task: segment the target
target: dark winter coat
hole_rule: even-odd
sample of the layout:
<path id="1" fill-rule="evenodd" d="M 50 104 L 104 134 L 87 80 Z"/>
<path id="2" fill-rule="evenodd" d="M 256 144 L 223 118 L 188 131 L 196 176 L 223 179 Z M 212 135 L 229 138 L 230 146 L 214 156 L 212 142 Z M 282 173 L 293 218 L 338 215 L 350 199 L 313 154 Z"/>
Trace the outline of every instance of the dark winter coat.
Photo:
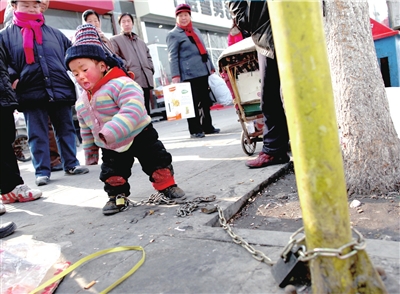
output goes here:
<path id="1" fill-rule="evenodd" d="M 228 4 L 230 11 L 236 23 L 240 29 L 250 32 L 257 49 L 260 53 L 270 58 L 274 58 L 274 44 L 267 1 L 257 1 L 242 0 L 238 1 L 229 1 Z"/>
<path id="2" fill-rule="evenodd" d="M 42 26 L 43 43 L 40 45 L 34 41 L 34 54 L 35 62 L 32 64 L 27 64 L 23 47 L 23 41 L 20 27 L 13 24 L 0 31 L 1 39 L 0 47 L 1 45 L 6 53 L 6 61 L 12 82 L 19 78 L 16 89 L 15 89 L 21 110 L 26 107 L 34 107 L 40 104 L 45 104 L 49 102 L 61 102 L 73 105 L 76 100 L 76 95 L 74 85 L 67 73 L 67 70 L 64 64 L 64 58 L 66 50 L 72 45 L 70 40 L 59 30 L 45 25 Z"/>
<path id="3" fill-rule="evenodd" d="M 3 46 L 0 46 L 0 80 L 1 78 L 0 87 L 0 104 L 2 108 L 8 108 L 15 109 L 18 104 L 16 96 L 11 84 L 10 78 L 8 72 L 8 68 L 5 62 L 6 58 L 6 55 Z M 1 39 L 1 34 L 0 36 L 0 41 Z"/>
<path id="4" fill-rule="evenodd" d="M 181 81 L 185 81 L 187 80 L 210 75 L 211 71 L 215 69 L 209 58 L 206 63 L 202 61 L 202 57 L 195 43 L 191 41 L 182 28 L 175 26 L 168 34 L 166 40 L 168 48 L 169 63 L 172 77 L 180 77 Z M 206 48 L 200 32 L 197 28 L 193 28 L 193 30 L 199 37 L 205 49 Z"/>

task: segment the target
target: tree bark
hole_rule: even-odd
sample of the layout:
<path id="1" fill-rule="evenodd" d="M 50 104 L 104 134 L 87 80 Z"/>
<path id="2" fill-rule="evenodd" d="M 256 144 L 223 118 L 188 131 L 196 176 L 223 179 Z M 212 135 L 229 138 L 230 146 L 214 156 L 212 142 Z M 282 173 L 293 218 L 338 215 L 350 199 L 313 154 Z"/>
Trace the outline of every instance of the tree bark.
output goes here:
<path id="1" fill-rule="evenodd" d="M 325 2 L 325 28 L 335 101 L 336 111 L 341 140 L 348 194 L 370 194 L 374 193 L 383 194 L 400 189 L 400 141 L 397 135 L 390 115 L 388 101 L 375 50 L 371 32 L 367 0 L 355 1 L 335 1 L 331 0 Z"/>

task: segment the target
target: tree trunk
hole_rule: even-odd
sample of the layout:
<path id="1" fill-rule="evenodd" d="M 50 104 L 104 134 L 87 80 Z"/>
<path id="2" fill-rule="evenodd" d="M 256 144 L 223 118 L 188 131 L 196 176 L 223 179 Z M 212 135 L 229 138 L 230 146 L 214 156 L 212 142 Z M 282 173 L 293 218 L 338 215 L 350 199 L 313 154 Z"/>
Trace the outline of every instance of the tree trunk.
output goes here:
<path id="1" fill-rule="evenodd" d="M 332 80 L 338 124 L 339 125 L 347 186 L 349 194 L 369 194 L 376 193 L 381 194 L 400 190 L 400 142 L 390 116 L 388 100 L 378 63 L 370 28 L 368 4 L 366 0 L 356 1 L 325 1 L 325 24 L 329 61 L 331 68 Z"/>
<path id="2" fill-rule="evenodd" d="M 352 243 L 344 172 L 336 122 L 332 85 L 328 60 L 320 6 L 317 1 L 268 1 L 279 69 L 291 143 L 298 191 L 303 218 L 306 241 L 306 251 L 317 253 L 309 260 L 313 293 L 319 294 L 338 293 L 363 293 L 376 294 L 386 293 L 385 287 L 362 246 L 353 248 Z M 341 251 L 341 256 L 328 255 L 333 249 Z"/>

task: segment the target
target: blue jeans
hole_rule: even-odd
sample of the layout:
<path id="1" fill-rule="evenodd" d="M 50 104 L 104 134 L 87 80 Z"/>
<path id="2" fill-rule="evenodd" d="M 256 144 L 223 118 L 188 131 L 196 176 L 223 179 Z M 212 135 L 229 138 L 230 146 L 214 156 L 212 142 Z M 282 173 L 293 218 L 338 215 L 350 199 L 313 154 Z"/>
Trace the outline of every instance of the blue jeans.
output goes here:
<path id="1" fill-rule="evenodd" d="M 76 150 L 75 131 L 72 119 L 71 106 L 66 104 L 55 104 L 42 105 L 35 108 L 30 108 L 24 109 L 24 114 L 26 121 L 29 140 L 29 144 L 32 155 L 32 162 L 35 169 L 35 173 L 36 177 L 42 176 L 46 176 L 50 177 L 51 172 L 49 143 L 48 134 L 48 117 L 50 117 L 53 127 L 62 163 L 65 171 L 66 171 L 80 164 L 76 157 Z"/>

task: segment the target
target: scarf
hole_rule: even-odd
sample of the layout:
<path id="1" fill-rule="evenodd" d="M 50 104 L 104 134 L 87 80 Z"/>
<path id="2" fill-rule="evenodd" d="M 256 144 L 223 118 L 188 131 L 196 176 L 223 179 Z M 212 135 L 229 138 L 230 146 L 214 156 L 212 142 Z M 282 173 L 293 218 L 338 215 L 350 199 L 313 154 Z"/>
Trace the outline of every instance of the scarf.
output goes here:
<path id="1" fill-rule="evenodd" d="M 44 18 L 42 14 L 31 14 L 20 12 L 14 12 L 13 21 L 14 24 L 22 28 L 21 31 L 23 39 L 23 46 L 26 58 L 26 63 L 31 64 L 35 62 L 34 55 L 34 38 L 38 44 L 42 44 L 42 32 L 41 27 L 44 23 Z"/>
<path id="2" fill-rule="evenodd" d="M 128 76 L 132 78 L 133 81 L 134 77 L 134 73 L 132 76 L 129 71 L 129 73 L 127 73 L 122 69 L 118 67 L 114 67 L 108 71 L 94 86 L 92 90 L 86 91 L 90 93 L 90 95 L 88 95 L 89 99 L 89 101 L 91 100 L 91 96 L 95 93 L 104 85 L 111 80 L 117 78 L 124 76 Z"/>
<path id="3" fill-rule="evenodd" d="M 192 37 L 199 51 L 202 56 L 207 55 L 207 52 L 201 41 L 199 37 L 194 31 L 192 26 L 192 22 L 191 22 L 186 26 L 180 26 L 178 23 L 177 26 L 184 30 L 186 34 L 189 38 Z"/>

